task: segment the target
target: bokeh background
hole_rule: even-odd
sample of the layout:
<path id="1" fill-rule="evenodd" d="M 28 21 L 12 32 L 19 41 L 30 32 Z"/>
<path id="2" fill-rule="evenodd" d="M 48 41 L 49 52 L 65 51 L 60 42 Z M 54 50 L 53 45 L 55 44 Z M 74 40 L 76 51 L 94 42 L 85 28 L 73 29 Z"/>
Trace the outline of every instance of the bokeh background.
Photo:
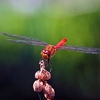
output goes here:
<path id="1" fill-rule="evenodd" d="M 63 38 L 65 37 L 68 38 L 67 45 L 81 46 L 94 47 L 100 48 L 100 0 L 0 0 L 0 32 L 4 32 L 9 33 L 26 36 L 36 38 L 51 44 L 55 44 Z M 100 55 L 95 55 L 76 52 L 63 50 L 59 50 L 53 58 L 51 59 L 53 68 L 52 73 L 52 78 L 48 83 L 52 85 L 55 90 L 56 94 L 54 100 L 78 100 L 76 99 L 83 100 L 100 100 Z M 37 70 L 39 70 L 39 60 L 41 57 L 40 53 L 43 47 L 34 46 L 16 43 L 12 43 L 6 40 L 11 37 L 4 36 L 0 34 L 0 100 L 39 100 L 37 93 L 32 90 L 32 85 L 35 80 L 34 75 Z"/>

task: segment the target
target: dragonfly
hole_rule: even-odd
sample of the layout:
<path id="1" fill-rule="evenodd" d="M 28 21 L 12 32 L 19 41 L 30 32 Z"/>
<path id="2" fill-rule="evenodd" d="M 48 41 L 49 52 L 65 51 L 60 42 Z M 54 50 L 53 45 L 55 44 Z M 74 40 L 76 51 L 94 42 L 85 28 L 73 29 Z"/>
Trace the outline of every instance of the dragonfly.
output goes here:
<path id="1" fill-rule="evenodd" d="M 11 42 L 13 42 L 26 44 L 40 46 L 44 46 L 45 47 L 41 52 L 42 58 L 48 61 L 48 62 L 51 66 L 51 63 L 50 58 L 55 54 L 57 50 L 61 49 L 62 50 L 70 50 L 80 52 L 92 54 L 100 54 L 100 48 L 91 48 L 87 47 L 75 46 L 70 46 L 64 45 L 67 41 L 67 39 L 65 38 L 60 41 L 57 45 L 51 45 L 45 42 L 39 40 L 35 38 L 32 38 L 24 36 L 20 36 L 13 34 L 4 33 L 0 33 L 1 34 L 5 35 L 6 36 L 15 38 L 17 39 L 7 39 Z"/>

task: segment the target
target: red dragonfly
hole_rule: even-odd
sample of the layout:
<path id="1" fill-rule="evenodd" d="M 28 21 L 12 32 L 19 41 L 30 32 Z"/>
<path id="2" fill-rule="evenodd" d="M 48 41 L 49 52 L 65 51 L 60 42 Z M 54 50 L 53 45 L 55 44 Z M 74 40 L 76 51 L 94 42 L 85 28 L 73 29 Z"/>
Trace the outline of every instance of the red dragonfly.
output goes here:
<path id="1" fill-rule="evenodd" d="M 75 46 L 62 46 L 66 43 L 67 39 L 65 38 L 61 40 L 61 46 L 60 44 L 59 46 L 60 42 L 55 46 L 57 50 L 58 49 L 65 50 L 70 50 L 80 52 L 94 54 L 100 54 L 100 48 L 91 48 L 87 47 Z M 13 34 L 4 33 L 0 33 L 0 34 L 4 34 L 3 35 L 15 38 L 18 38 L 19 40 L 8 39 L 9 41 L 14 42 L 26 44 L 33 45 L 42 46 L 46 46 L 49 44 L 47 43 L 34 38 L 30 38 L 25 36 L 20 36 Z"/>
<path id="2" fill-rule="evenodd" d="M 11 37 L 16 38 L 20 39 L 19 40 L 9 39 L 8 40 L 12 42 L 14 42 L 26 44 L 33 45 L 41 46 L 45 46 L 47 47 L 43 50 L 42 50 L 41 54 L 44 56 L 43 54 L 47 52 L 48 56 L 47 54 L 46 58 L 53 56 L 55 54 L 56 50 L 60 49 L 65 50 L 71 50 L 79 52 L 87 53 L 94 54 L 100 54 L 100 48 L 94 48 L 84 47 L 78 46 L 80 47 L 76 46 L 62 46 L 66 43 L 67 39 L 66 38 L 62 39 L 56 46 L 52 45 L 48 45 L 48 43 L 44 42 L 34 38 L 30 38 L 25 36 L 20 36 L 13 34 L 4 33 L 0 33 L 1 34 Z M 50 49 L 50 51 L 47 50 Z"/>
<path id="3" fill-rule="evenodd" d="M 62 39 L 56 46 L 47 44 L 47 43 L 34 38 L 29 38 L 24 36 L 20 36 L 13 34 L 4 33 L 0 33 L 1 34 L 11 37 L 16 38 L 18 38 L 18 40 L 10 39 L 8 39 L 9 41 L 14 42 L 26 44 L 34 45 L 41 46 L 45 46 L 45 49 L 42 50 L 41 53 L 43 59 L 47 59 L 49 63 L 51 57 L 55 54 L 58 49 L 67 50 L 71 50 L 85 53 L 96 54 L 100 54 L 100 49 L 98 48 L 92 48 L 86 47 L 82 47 L 78 46 L 80 47 L 74 46 L 62 46 L 66 43 L 67 39 L 66 38 Z"/>

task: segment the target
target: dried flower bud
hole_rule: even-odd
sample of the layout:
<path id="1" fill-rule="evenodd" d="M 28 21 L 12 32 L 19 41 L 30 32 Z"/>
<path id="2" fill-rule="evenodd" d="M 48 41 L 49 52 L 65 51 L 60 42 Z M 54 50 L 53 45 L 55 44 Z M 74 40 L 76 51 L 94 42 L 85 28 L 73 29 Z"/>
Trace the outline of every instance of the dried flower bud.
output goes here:
<path id="1" fill-rule="evenodd" d="M 50 100 L 54 98 L 55 94 L 55 92 L 51 85 L 50 85 L 47 83 L 45 83 L 45 85 L 43 89 L 45 98 L 48 100 L 50 99 Z"/>
<path id="2" fill-rule="evenodd" d="M 45 63 L 43 59 L 39 61 L 40 67 L 41 68 L 45 68 L 45 66 L 46 68 Z"/>
<path id="3" fill-rule="evenodd" d="M 41 92 L 43 88 L 43 82 L 39 80 L 37 80 L 33 83 L 33 87 L 34 91 L 39 92 Z"/>
<path id="4" fill-rule="evenodd" d="M 44 80 L 49 80 L 51 77 L 51 75 L 49 71 L 45 70 L 42 72 L 44 75 Z"/>
<path id="5" fill-rule="evenodd" d="M 52 77 L 51 76 L 50 72 L 49 72 L 46 70 L 42 68 L 41 68 L 39 72 L 38 70 L 35 74 L 35 78 L 39 79 L 43 81 L 48 80 Z"/>
<path id="6" fill-rule="evenodd" d="M 40 71 L 37 71 L 35 74 L 35 78 L 38 79 L 39 79 Z"/>

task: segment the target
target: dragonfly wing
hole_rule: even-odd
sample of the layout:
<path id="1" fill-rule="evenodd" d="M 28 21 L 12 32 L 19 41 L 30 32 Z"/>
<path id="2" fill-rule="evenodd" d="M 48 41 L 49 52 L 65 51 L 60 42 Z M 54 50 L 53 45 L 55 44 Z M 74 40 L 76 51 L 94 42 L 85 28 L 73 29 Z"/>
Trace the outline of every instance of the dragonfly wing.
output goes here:
<path id="1" fill-rule="evenodd" d="M 2 34 L 6 36 L 16 38 L 20 40 L 8 39 L 8 40 L 12 42 L 15 42 L 20 43 L 33 45 L 44 46 L 49 45 L 47 43 L 39 40 L 35 38 L 32 38 L 24 36 L 20 36 L 13 34 L 3 33 L 1 32 L 0 34 Z"/>
<path id="2" fill-rule="evenodd" d="M 29 39 L 29 41 L 42 42 L 43 44 L 47 44 L 47 43 L 39 40 L 35 38 L 28 37 L 24 36 L 19 36 L 14 34 L 10 34 L 1 32 L 0 34 L 2 34 L 9 37 L 18 38 L 19 39 L 28 41 Z"/>
<path id="3" fill-rule="evenodd" d="M 30 41 L 22 40 L 18 40 L 8 39 L 8 41 L 13 42 L 25 44 L 34 45 L 41 46 L 45 46 L 48 45 L 41 42 L 33 41 L 28 40 Z"/>
<path id="4" fill-rule="evenodd" d="M 79 52 L 87 53 L 94 54 L 100 54 L 100 49 L 98 48 L 92 48 L 86 47 L 82 47 L 78 46 L 80 47 L 74 46 L 64 46 L 59 49 L 66 50 L 71 50 Z"/>

